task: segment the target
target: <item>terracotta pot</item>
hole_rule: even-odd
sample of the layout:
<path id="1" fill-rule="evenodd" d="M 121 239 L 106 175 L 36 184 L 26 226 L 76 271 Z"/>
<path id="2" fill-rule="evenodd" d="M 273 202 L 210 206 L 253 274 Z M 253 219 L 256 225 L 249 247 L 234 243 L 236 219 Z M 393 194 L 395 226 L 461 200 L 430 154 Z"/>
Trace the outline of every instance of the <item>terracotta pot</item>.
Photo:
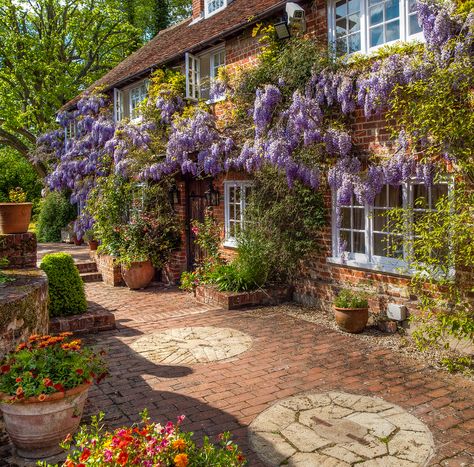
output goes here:
<path id="1" fill-rule="evenodd" d="M 334 306 L 335 318 L 337 324 L 340 329 L 346 332 L 353 333 L 358 333 L 364 330 L 368 320 L 368 308 L 340 308 Z"/>
<path id="2" fill-rule="evenodd" d="M 90 383 L 87 383 L 65 392 L 53 394 L 41 403 L 35 398 L 13 403 L 2 402 L 0 406 L 4 418 L 6 431 L 15 447 L 18 455 L 27 459 L 41 459 L 61 453 L 62 449 L 59 445 L 69 433 L 74 434 L 79 426 Z"/>
<path id="3" fill-rule="evenodd" d="M 155 274 L 155 270 L 150 260 L 146 261 L 138 262 L 132 262 L 129 267 L 122 266 L 122 276 L 127 286 L 131 289 L 141 289 L 147 287 L 152 280 Z"/>
<path id="4" fill-rule="evenodd" d="M 76 246 L 79 246 L 83 244 L 83 239 L 81 239 L 79 240 L 75 234 L 73 237 L 73 241 Z"/>
<path id="5" fill-rule="evenodd" d="M 98 247 L 99 243 L 97 240 L 91 240 L 87 243 L 89 244 L 89 249 L 92 251 L 96 251 Z"/>
<path id="6" fill-rule="evenodd" d="M 28 231 L 28 227 L 31 219 L 32 203 L 0 203 L 0 234 L 7 234 L 24 233 Z"/>

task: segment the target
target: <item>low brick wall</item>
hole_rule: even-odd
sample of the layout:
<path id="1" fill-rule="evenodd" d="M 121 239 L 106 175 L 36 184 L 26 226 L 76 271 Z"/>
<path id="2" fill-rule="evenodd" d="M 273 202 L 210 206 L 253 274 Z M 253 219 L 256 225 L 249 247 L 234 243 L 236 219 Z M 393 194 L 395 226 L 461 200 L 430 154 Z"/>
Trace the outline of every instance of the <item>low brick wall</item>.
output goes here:
<path id="1" fill-rule="evenodd" d="M 277 287 L 249 292 L 236 293 L 232 292 L 221 292 L 211 286 L 200 286 L 196 288 L 195 295 L 196 300 L 201 303 L 216 305 L 228 310 L 255 306 L 274 305 L 292 300 L 292 287 Z"/>
<path id="2" fill-rule="evenodd" d="M 29 232 L 25 233 L 19 234 L 0 234 L 0 258 L 7 258 L 9 262 L 8 267 L 13 269 L 32 268 L 36 267 L 37 255 L 37 245 L 36 234 Z"/>
<path id="3" fill-rule="evenodd" d="M 125 285 L 121 273 L 121 267 L 116 262 L 115 258 L 109 255 L 97 254 L 97 251 L 90 251 L 90 258 L 96 262 L 98 271 L 102 274 L 102 278 L 104 283 L 115 287 Z"/>
<path id="4" fill-rule="evenodd" d="M 115 329 L 115 317 L 113 313 L 105 310 L 99 311 L 92 311 L 77 315 L 72 316 L 51 318 L 49 325 L 49 334 L 56 334 L 62 332 L 85 333 L 93 333 Z"/>
<path id="5" fill-rule="evenodd" d="M 47 334 L 49 321 L 48 310 L 48 284 L 46 276 L 42 270 L 35 268 L 20 270 L 8 270 L 7 275 L 15 279 L 13 282 L 8 282 L 0 287 L 0 359 L 20 342 L 25 340 L 32 334 Z"/>

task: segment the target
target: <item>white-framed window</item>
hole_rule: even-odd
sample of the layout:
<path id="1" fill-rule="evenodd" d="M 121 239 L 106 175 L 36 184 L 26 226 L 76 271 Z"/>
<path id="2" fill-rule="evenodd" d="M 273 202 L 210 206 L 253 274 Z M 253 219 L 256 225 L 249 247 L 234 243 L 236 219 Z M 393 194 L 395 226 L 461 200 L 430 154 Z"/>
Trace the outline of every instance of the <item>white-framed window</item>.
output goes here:
<path id="1" fill-rule="evenodd" d="M 383 45 L 401 40 L 406 41 L 414 39 L 423 40 L 423 35 L 419 26 L 416 8 L 416 0 L 330 0 L 328 17 L 329 25 L 329 39 L 339 55 L 357 52 L 367 53 Z"/>
<path id="2" fill-rule="evenodd" d="M 226 54 L 225 49 L 222 45 L 207 51 L 197 56 L 187 53 L 185 57 L 186 73 L 186 97 L 195 100 L 201 99 L 210 100 L 210 92 L 211 82 L 218 77 L 218 72 L 221 67 L 225 66 Z M 214 96 L 213 103 L 221 98 Z"/>
<path id="3" fill-rule="evenodd" d="M 69 140 L 73 139 L 77 136 L 78 130 L 77 120 L 71 120 L 67 125 L 65 129 L 65 139 L 66 143 Z"/>
<path id="4" fill-rule="evenodd" d="M 114 88 L 114 122 L 117 123 L 121 121 L 124 117 L 124 92 L 116 88 Z"/>
<path id="5" fill-rule="evenodd" d="M 144 100 L 147 96 L 148 88 L 148 84 L 146 80 L 139 85 L 134 87 L 129 90 L 129 111 L 130 119 L 138 118 L 139 114 L 139 106 Z"/>
<path id="6" fill-rule="evenodd" d="M 224 9 L 227 5 L 228 0 L 205 0 L 205 17 L 208 17 Z"/>
<path id="7" fill-rule="evenodd" d="M 243 230 L 245 226 L 245 211 L 247 200 L 252 190 L 253 182 L 251 181 L 224 181 L 224 197 L 225 219 L 225 239 L 224 246 L 237 247 L 237 237 Z"/>
<path id="8" fill-rule="evenodd" d="M 329 258 L 329 262 L 343 263 L 352 266 L 394 272 L 407 266 L 408 242 L 398 234 L 390 231 L 390 225 L 386 212 L 394 208 L 409 208 L 412 214 L 411 222 L 416 222 L 418 216 L 429 210 L 434 210 L 440 197 L 448 194 L 451 186 L 449 181 L 440 182 L 428 187 L 418 180 L 396 186 L 385 185 L 374 201 L 373 205 L 362 205 L 353 198 L 349 205 L 340 207 L 340 219 L 337 219 L 336 197 L 333 195 L 333 256 Z"/>

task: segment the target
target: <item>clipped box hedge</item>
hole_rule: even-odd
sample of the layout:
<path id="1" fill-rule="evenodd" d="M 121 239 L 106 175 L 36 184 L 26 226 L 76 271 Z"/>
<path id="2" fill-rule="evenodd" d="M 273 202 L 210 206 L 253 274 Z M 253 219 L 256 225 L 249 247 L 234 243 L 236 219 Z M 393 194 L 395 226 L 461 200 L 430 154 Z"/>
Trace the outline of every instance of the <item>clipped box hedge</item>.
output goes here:
<path id="1" fill-rule="evenodd" d="M 45 271 L 48 278 L 49 286 L 49 313 L 51 317 L 73 315 L 83 313 L 87 310 L 87 303 L 84 290 L 84 285 L 77 268 L 71 255 L 66 253 L 54 253 L 45 255 L 39 267 Z"/>

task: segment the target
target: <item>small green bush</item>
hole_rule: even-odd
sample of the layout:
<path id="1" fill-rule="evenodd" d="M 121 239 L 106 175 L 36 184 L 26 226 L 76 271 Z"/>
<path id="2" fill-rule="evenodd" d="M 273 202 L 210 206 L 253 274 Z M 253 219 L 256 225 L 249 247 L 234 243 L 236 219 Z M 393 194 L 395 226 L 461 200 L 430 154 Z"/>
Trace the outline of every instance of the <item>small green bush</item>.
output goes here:
<path id="1" fill-rule="evenodd" d="M 55 192 L 50 192 L 41 202 L 41 206 L 36 227 L 38 241 L 43 242 L 56 242 L 61 240 L 61 229 L 65 228 L 69 222 L 73 220 L 76 216 L 76 208 L 70 204 L 66 196 L 61 193 Z"/>
<path id="2" fill-rule="evenodd" d="M 49 283 L 49 313 L 51 317 L 58 316 L 64 316 L 78 314 L 85 312 L 87 308 L 83 282 L 75 265 L 72 256 L 66 253 L 54 253 L 45 255 L 40 266 L 47 275 Z"/>
<path id="3" fill-rule="evenodd" d="M 342 289 L 338 294 L 334 302 L 334 305 L 339 308 L 368 308 L 368 302 L 366 294 L 352 291 L 347 289 Z"/>

